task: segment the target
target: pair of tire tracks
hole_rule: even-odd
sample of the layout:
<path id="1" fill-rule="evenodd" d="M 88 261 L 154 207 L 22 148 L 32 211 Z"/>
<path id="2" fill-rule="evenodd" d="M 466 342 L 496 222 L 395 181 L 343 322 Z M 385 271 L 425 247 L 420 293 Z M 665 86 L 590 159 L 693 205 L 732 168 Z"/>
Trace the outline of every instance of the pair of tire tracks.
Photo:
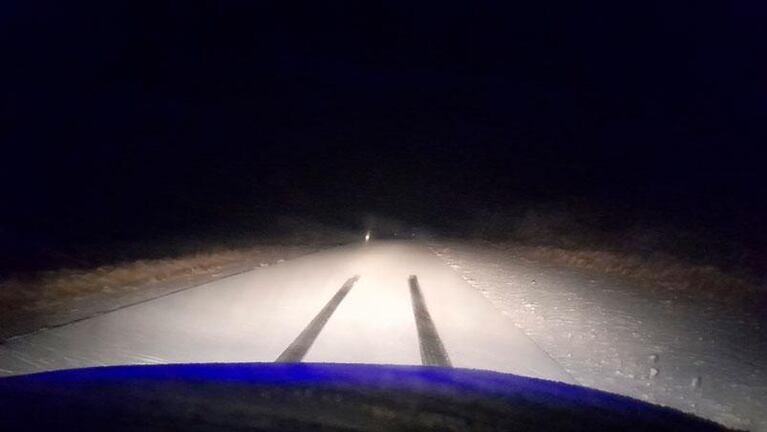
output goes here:
<path id="1" fill-rule="evenodd" d="M 412 306 L 418 334 L 421 361 L 424 366 L 452 367 L 449 357 L 446 351 L 429 312 L 416 275 L 411 275 L 408 280 Z M 343 285 L 307 326 L 276 360 L 276 362 L 287 363 L 300 362 L 308 352 L 314 342 L 332 315 L 359 279 L 359 275 L 355 275 L 347 280 Z"/>

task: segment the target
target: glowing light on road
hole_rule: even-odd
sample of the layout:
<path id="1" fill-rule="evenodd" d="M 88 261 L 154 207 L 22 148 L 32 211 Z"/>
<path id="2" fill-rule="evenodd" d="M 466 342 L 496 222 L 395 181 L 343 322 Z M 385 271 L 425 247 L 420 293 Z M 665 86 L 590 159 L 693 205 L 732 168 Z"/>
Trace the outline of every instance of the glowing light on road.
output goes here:
<path id="1" fill-rule="evenodd" d="M 366 233 L 364 238 L 366 243 L 367 242 L 370 240 L 371 235 L 369 231 L 367 232 Z"/>

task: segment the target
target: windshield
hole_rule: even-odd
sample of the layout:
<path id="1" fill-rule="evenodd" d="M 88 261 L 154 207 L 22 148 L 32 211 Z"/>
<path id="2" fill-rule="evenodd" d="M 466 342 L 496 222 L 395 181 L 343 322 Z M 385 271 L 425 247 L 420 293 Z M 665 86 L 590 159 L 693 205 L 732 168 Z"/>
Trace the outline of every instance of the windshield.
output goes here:
<path id="1" fill-rule="evenodd" d="M 104 366 L 258 363 L 274 366 L 358 365 L 498 373 L 609 393 L 691 414 L 729 428 L 767 432 L 766 254 L 764 169 L 755 149 L 764 142 L 765 94 L 762 48 L 764 8 L 751 2 L 627 6 L 623 4 L 402 2 L 321 3 L 164 1 L 55 2 L 6 1 L 0 8 L 0 37 L 7 88 L 2 96 L 2 216 L 0 220 L 0 378 Z"/>

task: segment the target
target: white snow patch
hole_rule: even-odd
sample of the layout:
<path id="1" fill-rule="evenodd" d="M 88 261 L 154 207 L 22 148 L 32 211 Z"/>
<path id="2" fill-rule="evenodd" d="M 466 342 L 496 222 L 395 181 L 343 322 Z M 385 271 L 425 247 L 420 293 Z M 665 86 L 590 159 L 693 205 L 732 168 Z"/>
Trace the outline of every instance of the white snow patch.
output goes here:
<path id="1" fill-rule="evenodd" d="M 431 244 L 432 249 L 450 266 L 470 272 L 473 286 L 558 362 L 579 382 L 586 386 L 645 400 L 695 414 L 734 428 L 767 432 L 767 339 L 761 334 L 767 318 L 760 315 L 757 308 L 737 306 L 705 293 L 674 290 L 664 286 L 646 287 L 619 278 L 576 271 L 528 260 L 483 244 Z"/>

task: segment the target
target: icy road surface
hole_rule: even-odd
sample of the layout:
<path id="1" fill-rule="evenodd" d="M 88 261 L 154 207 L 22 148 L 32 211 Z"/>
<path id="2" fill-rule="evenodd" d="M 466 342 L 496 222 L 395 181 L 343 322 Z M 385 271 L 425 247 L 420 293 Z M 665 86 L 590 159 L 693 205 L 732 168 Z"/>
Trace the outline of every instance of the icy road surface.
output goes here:
<path id="1" fill-rule="evenodd" d="M 373 242 L 348 246 L 306 256 L 274 266 L 251 271 L 63 326 L 8 340 L 0 348 L 0 376 L 51 370 L 104 365 L 206 362 L 270 362 L 279 359 L 291 361 L 369 363 L 416 365 L 429 361 L 456 367 L 484 369 L 573 383 L 573 378 L 515 325 L 428 248 L 414 242 Z"/>

